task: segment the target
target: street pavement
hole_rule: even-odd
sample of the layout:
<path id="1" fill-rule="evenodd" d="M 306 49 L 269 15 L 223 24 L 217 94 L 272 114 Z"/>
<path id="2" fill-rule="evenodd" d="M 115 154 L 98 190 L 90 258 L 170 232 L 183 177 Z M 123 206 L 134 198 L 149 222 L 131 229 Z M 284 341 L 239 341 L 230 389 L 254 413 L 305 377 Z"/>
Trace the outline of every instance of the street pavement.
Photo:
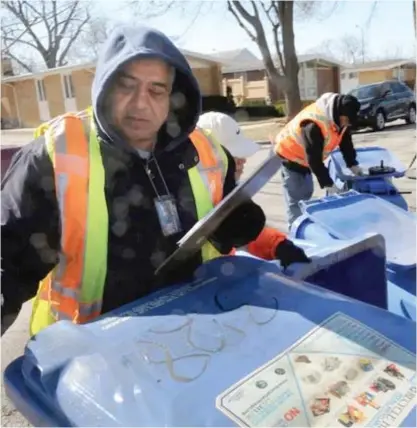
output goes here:
<path id="1" fill-rule="evenodd" d="M 416 151 L 416 133 L 415 126 L 405 126 L 400 120 L 392 125 L 388 125 L 384 131 L 376 133 L 370 132 L 362 132 L 354 135 L 354 143 L 359 146 L 369 146 L 378 145 L 392 150 L 399 159 L 408 166 Z M 1 340 L 1 350 L 2 356 L 1 360 L 2 370 L 14 359 L 21 355 L 28 337 L 28 328 L 31 306 L 28 301 L 23 307 L 21 312 L 15 323 L 4 335 Z M 269 224 L 285 231 L 287 230 L 285 212 L 280 177 L 278 173 L 254 198 L 265 210 Z M 30 425 L 16 410 L 5 394 L 2 381 L 2 395 L 1 399 L 2 409 L 1 426 L 25 427 Z M 411 210 L 415 211 L 416 203 L 416 197 L 415 190 L 416 182 L 407 178 L 400 178 L 393 183 L 402 191 L 408 191 L 413 193 L 404 195 L 409 205 Z M 259 163 L 265 159 L 269 152 L 269 147 L 263 145 L 260 151 L 248 161 L 245 174 L 250 174 Z M 315 197 L 323 194 L 316 184 Z M 409 232 L 416 234 L 415 230 Z"/>

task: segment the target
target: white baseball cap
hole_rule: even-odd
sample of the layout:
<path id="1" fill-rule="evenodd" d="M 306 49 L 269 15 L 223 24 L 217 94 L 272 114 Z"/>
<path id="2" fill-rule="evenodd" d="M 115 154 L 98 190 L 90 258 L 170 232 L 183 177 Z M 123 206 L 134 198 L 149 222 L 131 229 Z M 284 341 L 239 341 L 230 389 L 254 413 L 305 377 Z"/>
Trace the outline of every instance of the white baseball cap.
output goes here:
<path id="1" fill-rule="evenodd" d="M 258 144 L 244 136 L 238 124 L 234 119 L 227 115 L 219 112 L 208 112 L 201 115 L 196 126 L 212 133 L 215 139 L 229 151 L 233 157 L 242 158 L 248 158 L 258 151 L 260 148 Z"/>

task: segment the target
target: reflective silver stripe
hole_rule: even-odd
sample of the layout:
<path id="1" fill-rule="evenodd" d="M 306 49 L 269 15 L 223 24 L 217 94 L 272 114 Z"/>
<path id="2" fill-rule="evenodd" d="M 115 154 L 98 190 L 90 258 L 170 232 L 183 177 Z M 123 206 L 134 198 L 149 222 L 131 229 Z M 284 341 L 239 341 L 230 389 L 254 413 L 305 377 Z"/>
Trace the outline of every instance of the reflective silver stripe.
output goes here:
<path id="1" fill-rule="evenodd" d="M 207 169 L 204 168 L 201 162 L 199 162 L 196 166 L 199 173 L 209 194 L 212 196 L 212 191 L 210 181 L 207 173 Z"/>
<path id="2" fill-rule="evenodd" d="M 97 301 L 92 303 L 80 303 L 79 308 L 79 314 L 83 317 L 87 317 L 95 315 L 101 311 L 102 301 Z M 54 317 L 58 320 L 68 320 L 72 322 L 75 321 L 76 315 L 75 313 L 73 319 L 67 314 L 61 311 L 54 305 L 51 306 L 51 311 Z"/>
<path id="3" fill-rule="evenodd" d="M 101 300 L 90 303 L 85 303 L 81 302 L 80 304 L 80 308 L 79 310 L 81 315 L 86 316 L 92 315 L 98 312 L 101 312 L 102 302 Z"/>
<path id="4" fill-rule="evenodd" d="M 63 287 L 60 283 L 60 282 L 55 279 L 52 282 L 52 289 L 56 292 L 66 297 L 71 298 L 77 300 L 79 299 L 79 290 L 77 289 L 72 289 L 65 287 Z"/>
<path id="5" fill-rule="evenodd" d="M 57 321 L 66 320 L 73 322 L 74 321 L 73 318 L 72 318 L 66 314 L 56 309 L 52 304 L 51 308 L 51 312 L 53 316 Z"/>
<path id="6" fill-rule="evenodd" d="M 52 128 L 53 130 L 53 134 L 52 136 L 54 140 L 55 146 L 55 152 L 58 154 L 67 154 L 66 134 L 65 125 L 65 121 L 63 120 L 57 121 L 59 122 L 54 123 Z"/>
<path id="7" fill-rule="evenodd" d="M 56 174 L 55 184 L 56 186 L 57 200 L 60 214 L 61 226 L 61 250 L 62 248 L 63 244 L 62 240 L 65 235 L 65 226 L 66 228 L 64 212 L 65 214 L 65 195 L 68 184 L 68 178 L 67 174 Z M 54 272 L 53 277 L 59 280 L 62 276 L 65 270 L 66 266 L 66 255 L 61 251 L 59 253 L 59 261 Z"/>
<path id="8" fill-rule="evenodd" d="M 217 163 L 219 169 L 220 167 L 222 174 L 222 178 L 224 182 L 227 172 L 226 166 L 223 160 L 223 157 L 220 152 L 221 148 L 219 145 L 214 142 L 211 136 L 203 132 L 203 133 L 209 142 L 212 150 L 214 153 Z"/>

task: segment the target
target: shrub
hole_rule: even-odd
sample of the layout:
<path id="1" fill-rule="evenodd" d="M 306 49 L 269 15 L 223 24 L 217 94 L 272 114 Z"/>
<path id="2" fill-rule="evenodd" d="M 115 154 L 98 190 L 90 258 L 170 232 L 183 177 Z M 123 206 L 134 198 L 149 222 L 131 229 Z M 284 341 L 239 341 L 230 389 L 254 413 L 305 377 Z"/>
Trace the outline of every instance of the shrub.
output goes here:
<path id="1" fill-rule="evenodd" d="M 202 112 L 215 111 L 227 114 L 233 114 L 236 110 L 235 105 L 231 103 L 227 97 L 218 95 L 211 96 L 202 96 Z"/>
<path id="2" fill-rule="evenodd" d="M 284 100 L 280 100 L 274 104 L 275 108 L 281 116 L 280 117 L 286 116 L 286 104 Z M 316 100 L 306 100 L 302 101 L 302 108 L 304 108 L 314 102 Z"/>
<path id="3" fill-rule="evenodd" d="M 238 106 L 241 107 L 252 107 L 267 106 L 267 105 L 264 99 L 255 99 L 251 100 L 245 100 Z"/>
<path id="4" fill-rule="evenodd" d="M 280 117 L 277 111 L 274 106 L 260 105 L 256 106 L 241 106 L 237 107 L 235 115 L 241 119 L 239 120 L 244 120 L 244 118 L 267 118 Z"/>

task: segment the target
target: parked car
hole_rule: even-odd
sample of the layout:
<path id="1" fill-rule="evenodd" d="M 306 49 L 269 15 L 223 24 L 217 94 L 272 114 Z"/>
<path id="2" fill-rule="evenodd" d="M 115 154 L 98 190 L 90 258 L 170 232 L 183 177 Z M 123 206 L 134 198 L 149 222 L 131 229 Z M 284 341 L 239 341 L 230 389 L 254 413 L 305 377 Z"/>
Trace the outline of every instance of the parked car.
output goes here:
<path id="1" fill-rule="evenodd" d="M 415 123 L 416 119 L 416 100 L 414 92 L 407 85 L 395 80 L 391 80 L 378 83 L 360 86 L 348 93 L 359 99 L 361 106 L 358 121 L 358 128 L 372 127 L 374 131 L 380 131 L 384 129 L 386 123 L 399 119 L 403 119 L 408 123 Z"/>

